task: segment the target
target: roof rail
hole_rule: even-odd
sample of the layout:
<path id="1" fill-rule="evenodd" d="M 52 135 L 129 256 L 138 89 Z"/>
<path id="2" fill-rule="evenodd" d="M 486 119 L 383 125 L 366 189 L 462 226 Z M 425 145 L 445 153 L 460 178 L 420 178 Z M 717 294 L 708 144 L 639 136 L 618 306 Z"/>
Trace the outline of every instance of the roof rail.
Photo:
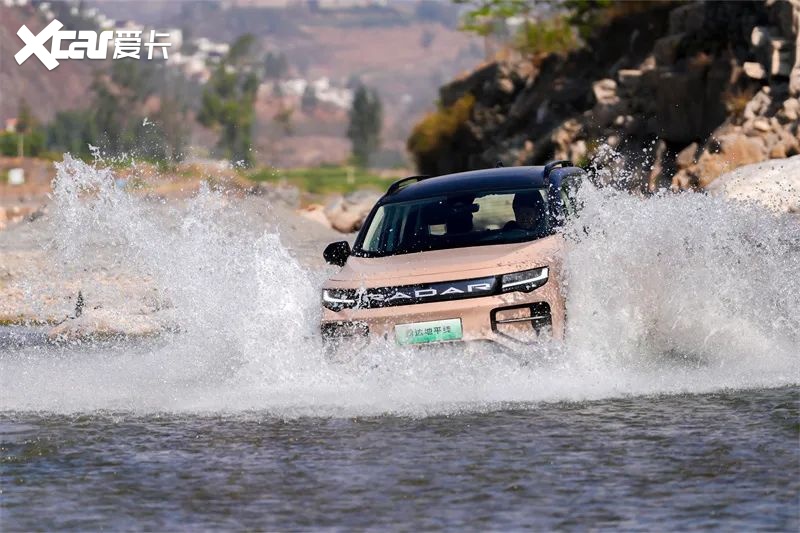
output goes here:
<path id="1" fill-rule="evenodd" d="M 572 162 L 568 160 L 555 160 L 548 163 L 544 166 L 543 176 L 543 180 L 546 182 L 548 179 L 550 173 L 555 169 L 561 167 L 573 166 Z"/>
<path id="2" fill-rule="evenodd" d="M 417 182 L 433 177 L 429 175 L 417 175 L 408 177 L 398 180 L 391 184 L 386 193 L 386 195 L 391 195 L 399 191 L 409 185 L 413 182 Z"/>

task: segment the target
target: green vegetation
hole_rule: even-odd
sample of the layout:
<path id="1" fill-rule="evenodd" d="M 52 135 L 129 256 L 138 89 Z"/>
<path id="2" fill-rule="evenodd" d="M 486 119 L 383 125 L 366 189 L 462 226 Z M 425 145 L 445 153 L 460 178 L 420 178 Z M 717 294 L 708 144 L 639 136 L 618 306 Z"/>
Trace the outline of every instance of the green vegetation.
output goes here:
<path id="1" fill-rule="evenodd" d="M 45 146 L 45 139 L 43 131 L 37 129 L 25 135 L 12 132 L 0 132 L 0 155 L 11 157 L 15 157 L 19 155 L 20 139 L 22 136 L 23 142 L 22 141 L 23 155 L 27 157 L 37 157 L 43 154 Z"/>
<path id="2" fill-rule="evenodd" d="M 589 38 L 595 29 L 599 26 L 607 22 L 605 12 L 615 3 L 614 0 L 567 0 L 564 4 L 564 8 L 567 10 L 569 22 L 577 28 L 580 35 L 583 39 Z"/>
<path id="3" fill-rule="evenodd" d="M 52 122 L 47 127 L 47 145 L 72 154 L 77 157 L 90 157 L 89 145 L 97 144 L 97 140 L 100 136 L 96 122 L 92 118 L 92 112 L 88 110 L 71 110 L 58 112 Z"/>
<path id="4" fill-rule="evenodd" d="M 467 122 L 471 116 L 475 101 L 474 95 L 467 93 L 457 100 L 452 106 L 440 109 L 427 115 L 414 127 L 407 143 L 407 148 L 413 155 L 417 168 L 429 168 L 428 159 L 441 151 L 444 146 L 451 143 L 461 129 Z"/>
<path id="5" fill-rule="evenodd" d="M 197 120 L 205 126 L 218 128 L 219 132 L 218 147 L 225 158 L 248 167 L 253 165 L 252 142 L 252 132 L 255 119 L 255 103 L 259 80 L 248 65 L 252 60 L 249 54 L 255 39 L 249 34 L 241 37 L 232 45 L 229 54 L 220 63 L 214 72 L 203 94 L 201 107 Z"/>
<path id="6" fill-rule="evenodd" d="M 4 131 L 0 132 L 0 155 L 12 157 L 17 156 L 38 156 L 45 150 L 45 140 L 44 133 L 35 119 L 24 97 L 19 103 L 17 115 L 17 122 L 15 126 L 15 131 L 7 132 Z"/>
<path id="7" fill-rule="evenodd" d="M 309 113 L 313 112 L 316 108 L 318 104 L 318 100 L 316 92 L 313 86 L 309 82 L 306 86 L 302 95 L 301 102 L 301 108 L 304 113 Z"/>
<path id="8" fill-rule="evenodd" d="M 530 23 L 523 24 L 515 37 L 514 44 L 516 49 L 528 55 L 532 55 L 556 53 L 563 54 L 577 48 L 579 43 L 574 31 L 566 16 L 557 16 L 534 24 Z"/>
<path id="9" fill-rule="evenodd" d="M 99 146 L 104 153 L 113 157 L 128 154 L 145 160 L 162 161 L 172 157 L 179 158 L 187 135 L 184 126 L 189 106 L 184 102 L 182 88 L 177 78 L 169 80 L 163 68 L 149 63 L 130 59 L 112 62 L 110 76 L 98 76 L 93 83 L 94 103 L 83 116 L 88 123 L 77 129 L 89 137 L 80 139 L 84 155 L 89 151 L 88 144 Z M 158 99 L 160 111 L 154 116 L 147 117 L 144 111 L 147 102 L 154 98 Z M 164 127 L 165 122 L 169 122 L 171 133 L 167 134 Z M 171 91 L 164 90 L 170 83 L 174 84 Z M 58 139 L 59 135 L 53 134 L 50 139 Z"/>
<path id="10" fill-rule="evenodd" d="M 108 72 L 99 72 L 92 83 L 93 101 L 88 109 L 58 112 L 50 123 L 43 125 L 37 123 L 23 99 L 17 113 L 17 132 L 0 132 L 0 155 L 17 156 L 21 148 L 24 155 L 34 157 L 50 156 L 60 152 L 68 152 L 77 157 L 88 159 L 92 157 L 90 146 L 98 147 L 104 157 L 112 159 L 126 154 L 145 160 L 160 162 L 180 160 L 188 133 L 186 124 L 188 107 L 183 79 L 169 77 L 165 69 L 143 61 L 127 59 L 113 62 Z M 159 110 L 146 119 L 145 102 L 157 101 Z"/>
<path id="11" fill-rule="evenodd" d="M 487 57 L 491 54 L 489 39 L 493 37 L 523 53 L 533 55 L 570 52 L 579 45 L 573 26 L 580 24 L 582 20 L 590 21 L 592 13 L 611 0 L 453 0 L 454 3 L 472 6 L 465 13 L 462 19 L 461 29 L 484 37 Z M 541 6 L 552 6 L 561 12 L 541 19 L 534 9 L 537 4 Z M 513 34 L 509 30 L 507 23 L 510 18 L 519 18 L 523 21 Z"/>
<path id="12" fill-rule="evenodd" d="M 528 17 L 533 9 L 534 1 L 518 0 L 453 0 L 454 4 L 468 5 L 472 7 L 463 16 L 461 28 L 466 31 L 472 32 L 485 37 L 497 32 L 506 19 L 516 16 Z"/>
<path id="13" fill-rule="evenodd" d="M 247 176 L 254 181 L 276 183 L 283 182 L 297 187 L 301 190 L 309 193 L 322 195 L 334 193 L 342 194 L 361 189 L 371 189 L 383 191 L 399 176 L 386 178 L 357 167 L 347 167 L 330 165 L 304 169 L 279 170 L 271 169 L 262 169 Z"/>
<path id="14" fill-rule="evenodd" d="M 279 80 L 283 78 L 288 74 L 289 68 L 288 62 L 286 57 L 283 53 L 277 52 L 276 53 L 268 52 L 265 57 L 264 62 L 264 78 L 271 80 Z"/>
<path id="15" fill-rule="evenodd" d="M 352 155 L 354 163 L 362 168 L 368 165 L 370 156 L 378 150 L 381 142 L 380 135 L 383 120 L 382 105 L 377 91 L 368 89 L 362 85 L 356 90 L 350 114 L 350 120 L 347 135 L 352 144 Z"/>
<path id="16" fill-rule="evenodd" d="M 586 42 L 599 28 L 608 24 L 615 18 L 651 9 L 669 0 L 477 0 L 451 0 L 456 4 L 469 6 L 462 18 L 461 29 L 485 37 L 489 56 L 489 38 L 494 38 L 523 53 L 533 55 L 570 52 L 580 46 L 579 38 Z M 508 33 L 507 20 L 513 17 L 519 17 L 524 21 L 515 34 Z M 538 5 L 542 7 L 541 12 L 551 12 L 547 17 L 540 17 L 534 8 Z"/>

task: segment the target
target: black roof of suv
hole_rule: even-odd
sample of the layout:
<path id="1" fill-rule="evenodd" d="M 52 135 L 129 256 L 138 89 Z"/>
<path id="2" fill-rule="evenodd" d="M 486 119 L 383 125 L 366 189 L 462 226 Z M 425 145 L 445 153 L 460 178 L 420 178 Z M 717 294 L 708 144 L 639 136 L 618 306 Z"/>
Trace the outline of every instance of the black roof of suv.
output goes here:
<path id="1" fill-rule="evenodd" d="M 576 173 L 585 173 L 581 168 L 572 166 L 568 161 L 558 161 L 547 165 L 534 166 L 503 167 L 469 171 L 435 177 L 423 176 L 416 176 L 397 181 L 389 189 L 379 203 L 389 203 L 426 198 L 459 191 L 471 191 L 534 188 L 542 188 L 547 186 L 548 178 L 560 183 L 562 177 Z"/>

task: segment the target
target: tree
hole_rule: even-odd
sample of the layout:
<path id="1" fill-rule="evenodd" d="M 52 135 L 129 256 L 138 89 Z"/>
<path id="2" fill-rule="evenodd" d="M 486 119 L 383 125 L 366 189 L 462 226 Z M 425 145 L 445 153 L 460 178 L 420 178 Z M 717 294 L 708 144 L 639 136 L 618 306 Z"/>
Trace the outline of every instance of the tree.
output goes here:
<path id="1" fill-rule="evenodd" d="M 291 122 L 294 111 L 294 107 L 285 107 L 281 106 L 276 114 L 274 115 L 273 120 L 281 127 L 283 131 L 286 136 L 290 136 L 293 134 L 294 130 Z"/>
<path id="2" fill-rule="evenodd" d="M 285 77 L 288 72 L 288 62 L 286 56 L 279 52 L 276 53 L 268 52 L 265 57 L 264 62 L 264 78 L 272 80 L 279 80 Z"/>
<path id="3" fill-rule="evenodd" d="M 179 160 L 183 157 L 190 131 L 188 121 L 189 105 L 183 97 L 188 90 L 186 79 L 176 75 L 173 79 L 169 80 L 161 92 L 159 110 L 155 117 L 155 126 L 159 131 L 162 141 L 165 160 Z"/>
<path id="4" fill-rule="evenodd" d="M 25 136 L 30 134 L 33 132 L 35 125 L 35 120 L 32 114 L 30 107 L 25 99 L 23 97 L 19 103 L 17 116 L 16 131 L 18 135 L 18 155 L 20 158 L 24 156 L 24 142 Z"/>
<path id="5" fill-rule="evenodd" d="M 251 34 L 247 33 L 236 39 L 230 47 L 227 56 L 227 62 L 232 65 L 239 66 L 246 64 L 252 60 L 251 54 L 255 43 L 255 37 Z"/>
<path id="6" fill-rule="evenodd" d="M 96 145 L 99 135 L 92 111 L 88 110 L 71 110 L 58 112 L 53 121 L 47 125 L 47 138 L 46 143 L 49 149 L 54 149 L 70 153 L 75 156 L 87 158 L 91 156 L 89 145 Z"/>
<path id="7" fill-rule="evenodd" d="M 363 167 L 368 164 L 370 155 L 377 151 L 380 145 L 380 134 L 382 126 L 382 105 L 378 93 L 361 85 L 355 93 L 351 110 L 347 136 L 351 140 L 353 159 L 356 164 Z"/>
<path id="8" fill-rule="evenodd" d="M 112 62 L 109 73 L 97 73 L 92 85 L 94 100 L 91 107 L 91 115 L 98 137 L 92 144 L 100 146 L 105 153 L 114 156 L 130 152 L 148 157 L 152 154 L 143 154 L 143 138 L 141 128 L 144 118 L 142 109 L 148 98 L 156 93 L 156 66 L 150 63 L 133 59 L 125 59 Z"/>
<path id="9" fill-rule="evenodd" d="M 301 108 L 304 113 L 309 113 L 313 112 L 316 108 L 318 101 L 316 91 L 310 82 L 305 88 L 301 98 Z"/>
<path id="10" fill-rule="evenodd" d="M 505 27 L 505 20 L 511 17 L 529 13 L 534 1 L 522 0 L 452 0 L 456 4 L 465 4 L 473 7 L 465 12 L 460 29 L 480 35 L 484 40 L 485 56 L 489 59 L 492 54 L 491 37 L 502 32 Z"/>
<path id="11" fill-rule="evenodd" d="M 225 157 L 236 162 L 240 162 L 246 166 L 251 166 L 253 162 L 252 149 L 252 131 L 255 120 L 255 103 L 259 80 L 252 72 L 245 73 L 242 68 L 236 68 L 249 53 L 248 47 L 252 44 L 252 39 L 246 35 L 239 38 L 230 49 L 236 54 L 226 56 L 217 67 L 207 85 L 202 97 L 201 107 L 197 120 L 205 126 L 218 128 L 220 134 L 218 145 Z"/>
<path id="12" fill-rule="evenodd" d="M 628 10 L 646 8 L 657 4 L 657 2 L 624 2 L 620 0 L 451 0 L 456 4 L 471 6 L 463 16 L 461 30 L 472 32 L 484 38 L 487 57 L 491 54 L 489 37 L 499 35 L 505 27 L 505 21 L 512 17 L 520 17 L 523 21 L 523 26 L 516 38 L 516 47 L 524 53 L 545 53 L 569 51 L 579 45 L 572 29 L 575 28 L 584 41 L 590 37 L 597 27 L 603 24 L 621 6 Z M 537 20 L 535 6 L 542 6 L 540 13 L 550 13 L 545 18 Z"/>

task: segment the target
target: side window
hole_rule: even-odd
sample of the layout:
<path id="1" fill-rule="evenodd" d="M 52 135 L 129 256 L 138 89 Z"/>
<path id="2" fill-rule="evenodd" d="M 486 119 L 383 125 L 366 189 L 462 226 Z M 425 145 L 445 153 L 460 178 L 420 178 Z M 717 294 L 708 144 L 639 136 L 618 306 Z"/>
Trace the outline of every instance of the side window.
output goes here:
<path id="1" fill-rule="evenodd" d="M 377 251 L 380 247 L 380 234 L 385 230 L 385 215 L 386 211 L 385 206 L 381 206 L 374 215 L 372 222 L 369 227 L 362 246 L 365 251 Z"/>

